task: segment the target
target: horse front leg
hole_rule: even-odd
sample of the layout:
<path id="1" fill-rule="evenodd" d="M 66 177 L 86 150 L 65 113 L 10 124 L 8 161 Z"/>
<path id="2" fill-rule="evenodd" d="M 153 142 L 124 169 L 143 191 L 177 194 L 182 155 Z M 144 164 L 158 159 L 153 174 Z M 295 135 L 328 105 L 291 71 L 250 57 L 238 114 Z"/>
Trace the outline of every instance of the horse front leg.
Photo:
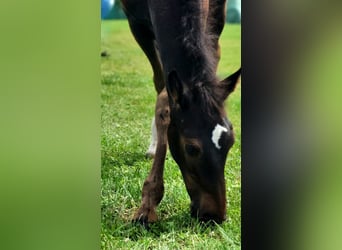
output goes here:
<path id="1" fill-rule="evenodd" d="M 154 158 L 155 154 L 156 154 L 157 140 L 157 130 L 155 122 L 155 118 L 153 117 L 151 125 L 151 138 L 150 145 L 146 153 L 146 157 L 150 158 Z"/>
<path id="2" fill-rule="evenodd" d="M 167 149 L 167 131 L 170 121 L 170 116 L 167 93 L 165 89 L 158 95 L 156 106 L 155 115 L 155 121 L 157 129 L 157 145 L 156 152 L 151 170 L 143 185 L 142 192 L 142 200 L 140 208 L 138 209 L 133 218 L 133 220 L 147 226 L 149 223 L 157 221 L 156 209 L 163 197 L 164 191 L 164 185 L 163 176 L 164 166 Z"/>

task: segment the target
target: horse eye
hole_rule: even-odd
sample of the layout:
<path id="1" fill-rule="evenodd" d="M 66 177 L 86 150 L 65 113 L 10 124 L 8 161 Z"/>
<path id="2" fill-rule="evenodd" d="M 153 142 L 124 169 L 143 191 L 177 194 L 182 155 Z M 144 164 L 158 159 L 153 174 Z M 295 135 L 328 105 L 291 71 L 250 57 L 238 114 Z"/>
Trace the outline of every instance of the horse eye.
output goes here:
<path id="1" fill-rule="evenodd" d="M 193 157 L 198 156 L 200 153 L 200 148 L 197 146 L 190 144 L 186 144 L 185 147 L 186 153 Z"/>

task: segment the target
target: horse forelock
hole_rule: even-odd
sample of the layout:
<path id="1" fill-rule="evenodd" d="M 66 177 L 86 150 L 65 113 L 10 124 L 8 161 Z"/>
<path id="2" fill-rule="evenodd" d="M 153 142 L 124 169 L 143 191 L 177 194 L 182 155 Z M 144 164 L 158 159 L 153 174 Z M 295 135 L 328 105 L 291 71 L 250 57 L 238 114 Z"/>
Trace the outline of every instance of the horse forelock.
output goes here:
<path id="1" fill-rule="evenodd" d="M 217 114 L 222 112 L 221 110 L 223 107 L 222 103 L 220 103 L 220 100 L 216 97 L 215 92 L 213 85 L 204 83 L 199 83 L 194 86 L 192 93 L 193 94 L 193 98 L 197 100 L 197 104 L 198 104 L 202 112 L 206 114 L 210 119 L 214 118 Z"/>

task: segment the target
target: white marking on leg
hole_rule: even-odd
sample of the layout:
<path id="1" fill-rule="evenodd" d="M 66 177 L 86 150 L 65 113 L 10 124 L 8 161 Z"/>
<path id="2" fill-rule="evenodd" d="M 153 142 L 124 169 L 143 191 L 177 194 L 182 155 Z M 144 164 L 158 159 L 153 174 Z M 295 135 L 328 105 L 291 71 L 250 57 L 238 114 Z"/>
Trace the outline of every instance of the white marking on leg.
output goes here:
<path id="1" fill-rule="evenodd" d="M 219 139 L 220 139 L 223 132 L 228 132 L 228 129 L 224 127 L 219 124 L 217 124 L 212 132 L 212 138 L 211 136 L 212 141 L 218 150 L 219 149 L 222 147 L 219 144 Z"/>
<path id="2" fill-rule="evenodd" d="M 157 129 L 155 123 L 155 118 L 153 117 L 151 125 L 151 140 L 149 148 L 147 152 L 148 155 L 153 156 L 155 155 L 157 144 Z"/>

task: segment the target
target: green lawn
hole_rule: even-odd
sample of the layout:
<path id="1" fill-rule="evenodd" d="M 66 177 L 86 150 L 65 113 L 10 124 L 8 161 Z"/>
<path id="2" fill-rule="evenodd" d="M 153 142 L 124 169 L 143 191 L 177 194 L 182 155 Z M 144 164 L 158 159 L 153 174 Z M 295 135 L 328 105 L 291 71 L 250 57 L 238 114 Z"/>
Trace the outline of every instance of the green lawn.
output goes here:
<path id="1" fill-rule="evenodd" d="M 160 220 L 147 231 L 139 225 L 135 225 L 130 222 L 133 214 L 140 204 L 142 184 L 149 172 L 152 161 L 145 158 L 145 152 L 148 148 L 150 136 L 150 125 L 153 115 L 156 96 L 152 81 L 152 73 L 149 63 L 131 35 L 126 21 L 102 21 L 101 49 L 107 51 L 111 56 L 102 59 L 101 68 L 102 81 L 101 94 L 101 125 L 102 129 L 101 140 L 102 165 L 101 174 L 102 179 L 101 200 L 101 249 L 240 249 L 241 230 L 240 216 L 241 192 L 240 166 L 241 162 L 240 127 L 240 84 L 226 104 L 229 118 L 233 124 L 236 135 L 236 141 L 228 156 L 225 172 L 227 190 L 228 210 L 228 219 L 220 226 L 204 227 L 194 219 L 190 218 L 189 209 L 190 200 L 187 193 L 178 167 L 168 152 L 165 167 L 165 195 L 157 211 Z M 221 50 L 222 54 L 218 75 L 223 78 L 240 67 L 240 25 L 229 25 L 225 27 L 221 40 Z"/>

